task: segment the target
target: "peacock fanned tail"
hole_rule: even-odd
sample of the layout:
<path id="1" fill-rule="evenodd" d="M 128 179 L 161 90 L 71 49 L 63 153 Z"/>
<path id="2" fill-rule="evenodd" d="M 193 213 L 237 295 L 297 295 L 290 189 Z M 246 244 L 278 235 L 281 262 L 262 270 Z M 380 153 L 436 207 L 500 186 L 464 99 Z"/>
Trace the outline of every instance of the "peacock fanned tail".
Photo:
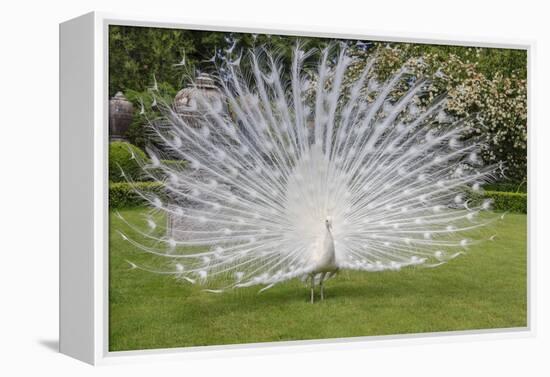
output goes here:
<path id="1" fill-rule="evenodd" d="M 168 104 L 161 104 L 165 121 L 149 123 L 154 139 L 161 149 L 149 148 L 147 161 L 140 161 L 145 175 L 151 180 L 162 183 L 164 191 L 159 195 L 136 189 L 152 209 L 170 220 L 168 228 L 154 215 L 147 219 L 149 229 L 129 224 L 139 236 L 139 242 L 127 235 L 121 235 L 140 250 L 167 259 L 163 268 L 132 266 L 173 275 L 185 281 L 211 286 L 213 291 L 257 285 L 270 286 L 312 273 L 314 257 L 323 244 L 326 218 L 331 218 L 337 269 L 368 271 L 398 270 L 409 266 L 434 267 L 453 259 L 481 240 L 465 237 L 491 220 L 478 214 L 490 207 L 490 201 L 469 201 L 470 193 L 478 191 L 494 172 L 494 166 L 483 166 L 479 154 L 481 146 L 475 138 L 465 138 L 465 124 L 445 113 L 445 97 L 427 103 L 425 94 L 429 81 L 411 74 L 406 66 L 382 83 L 376 81 L 376 57 L 364 64 L 362 73 L 350 83 L 349 70 L 354 61 L 343 48 L 334 55 L 334 47 L 323 50 L 315 67 L 304 69 L 304 63 L 313 53 L 296 46 L 290 67 L 285 67 L 265 50 L 250 51 L 237 61 L 229 61 L 217 71 L 216 81 L 226 104 L 212 97 L 198 95 L 188 106 L 195 115 L 192 121 L 178 113 Z M 185 166 L 168 163 L 162 158 L 164 152 L 185 161 Z"/>

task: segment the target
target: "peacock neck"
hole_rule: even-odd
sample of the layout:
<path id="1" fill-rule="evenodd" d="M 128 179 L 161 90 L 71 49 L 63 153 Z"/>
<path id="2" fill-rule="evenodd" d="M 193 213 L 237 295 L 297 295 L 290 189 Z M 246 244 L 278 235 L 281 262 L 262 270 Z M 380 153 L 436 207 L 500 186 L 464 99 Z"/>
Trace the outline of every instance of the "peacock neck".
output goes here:
<path id="1" fill-rule="evenodd" d="M 331 231 L 328 226 L 326 227 L 324 243 L 324 247 L 325 257 L 330 258 L 328 259 L 334 260 L 335 256 L 335 252 L 334 241 Z"/>

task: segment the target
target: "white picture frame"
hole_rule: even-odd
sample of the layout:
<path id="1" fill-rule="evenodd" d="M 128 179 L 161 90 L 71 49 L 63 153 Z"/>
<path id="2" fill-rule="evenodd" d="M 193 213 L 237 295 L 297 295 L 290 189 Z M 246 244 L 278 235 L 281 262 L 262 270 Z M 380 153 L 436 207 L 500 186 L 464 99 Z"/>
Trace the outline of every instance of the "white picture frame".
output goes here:
<path id="1" fill-rule="evenodd" d="M 426 343 L 534 336 L 533 304 L 531 291 L 534 270 L 529 231 L 527 248 L 528 258 L 527 326 L 522 328 L 426 333 L 415 335 L 397 335 L 338 339 L 195 347 L 149 350 L 108 352 L 108 196 L 107 155 L 109 139 L 108 130 L 108 25 L 124 25 L 204 30 L 264 33 L 403 42 L 430 43 L 490 47 L 526 49 L 528 58 L 528 72 L 532 70 L 533 41 L 468 39 L 452 36 L 437 36 L 417 34 L 383 33 L 359 30 L 326 30 L 276 25 L 194 23 L 170 18 L 148 18 L 93 12 L 60 24 L 60 352 L 91 364 L 104 364 L 153 359 L 203 358 L 236 355 L 255 355 L 273 352 L 281 353 L 292 352 L 297 348 L 312 350 L 343 349 L 361 347 L 376 347 L 387 344 Z M 530 162 L 533 151 L 531 119 L 528 115 L 528 153 Z M 528 220 L 533 219 L 533 191 L 529 185 Z M 530 102 L 531 84 L 528 80 L 528 97 Z"/>

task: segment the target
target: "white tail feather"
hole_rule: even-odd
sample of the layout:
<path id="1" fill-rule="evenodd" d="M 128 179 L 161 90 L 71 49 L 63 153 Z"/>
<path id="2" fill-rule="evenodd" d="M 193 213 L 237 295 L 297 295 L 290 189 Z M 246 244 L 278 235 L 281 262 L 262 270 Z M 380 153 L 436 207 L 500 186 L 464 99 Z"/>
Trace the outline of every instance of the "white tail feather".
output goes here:
<path id="1" fill-rule="evenodd" d="M 167 164 L 153 150 L 149 151 L 153 167 L 144 164 L 144 173 L 165 186 L 163 198 L 141 193 L 151 206 L 172 218 L 175 224 L 169 237 L 157 237 L 145 231 L 139 234 L 161 247 L 156 249 L 136 242 L 132 244 L 154 254 L 178 259 L 182 266 L 176 275 L 192 283 L 220 282 L 221 289 L 207 290 L 216 293 L 225 288 L 267 285 L 260 292 L 284 281 L 316 272 L 313 262 L 325 238 L 325 219 L 330 218 L 337 268 L 370 271 L 397 270 L 409 266 L 436 267 L 459 255 L 470 242 L 463 240 L 463 232 L 485 225 L 482 221 L 471 224 L 472 217 L 489 205 L 476 205 L 468 198 L 469 186 L 476 189 L 492 173 L 492 167 L 481 168 L 476 157 L 479 147 L 474 140 L 461 140 L 463 126 L 442 113 L 443 98 L 420 108 L 418 104 L 427 80 L 412 81 L 405 67 L 380 85 L 371 70 L 376 61 L 366 62 L 363 72 L 349 89 L 345 83 L 351 61 L 342 50 L 335 59 L 329 59 L 330 49 L 323 52 L 315 75 L 302 70 L 303 59 L 312 55 L 297 48 L 288 79 L 276 58 L 254 52 L 240 56 L 223 68 L 230 74 L 218 82 L 232 114 L 225 114 L 207 98 L 197 98 L 198 125 L 192 125 L 169 107 L 164 108 L 170 127 L 150 125 L 164 148 L 190 164 L 184 170 Z M 251 74 L 240 72 L 245 59 Z M 438 127 L 438 119 L 444 119 L 446 127 Z M 158 227 L 149 219 L 149 228 Z"/>

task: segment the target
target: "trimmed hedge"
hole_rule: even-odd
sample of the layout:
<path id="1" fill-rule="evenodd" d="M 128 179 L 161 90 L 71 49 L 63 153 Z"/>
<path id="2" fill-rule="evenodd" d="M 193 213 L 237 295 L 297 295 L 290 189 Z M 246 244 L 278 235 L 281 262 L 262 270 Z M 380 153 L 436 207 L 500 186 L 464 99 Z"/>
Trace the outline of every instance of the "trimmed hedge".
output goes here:
<path id="1" fill-rule="evenodd" d="M 145 164 L 151 163 L 145 153 L 139 148 L 129 143 L 117 141 L 109 144 L 109 180 L 112 182 L 126 182 L 126 180 L 122 175 L 121 168 L 129 179 L 135 182 L 141 182 L 152 181 L 140 165 L 138 160 Z M 187 162 L 183 160 L 162 160 L 162 165 L 173 170 L 180 170 L 186 167 Z M 154 168 L 148 167 L 148 172 L 154 175 L 158 175 L 162 176 L 162 170 Z M 132 159 L 132 152 L 137 157 Z"/>
<path id="2" fill-rule="evenodd" d="M 164 186 L 160 183 L 154 182 L 137 182 L 133 183 L 123 182 L 110 182 L 109 187 L 109 208 L 115 208 L 130 207 L 144 205 L 145 201 L 140 195 L 136 193 L 136 189 L 143 192 L 150 193 L 161 194 Z"/>
<path id="3" fill-rule="evenodd" d="M 491 209 L 497 211 L 505 211 L 523 213 L 527 213 L 527 193 L 506 192 L 485 190 L 483 193 L 476 193 L 470 192 L 470 198 L 473 204 L 477 205 L 481 204 L 482 200 L 488 199 L 492 199 Z"/>
<path id="4" fill-rule="evenodd" d="M 154 193 L 158 195 L 162 195 L 163 184 L 156 182 L 136 182 L 132 184 L 125 182 L 111 182 L 109 186 L 109 204 L 110 208 L 116 208 L 138 206 L 145 204 L 145 200 L 134 191 L 137 189 L 143 192 Z M 506 211 L 523 213 L 527 213 L 527 194 L 523 193 L 492 191 L 484 191 L 484 194 L 471 194 L 474 202 L 478 203 L 484 199 L 492 199 L 492 209 L 498 211 Z"/>
<path id="5" fill-rule="evenodd" d="M 143 175 L 142 170 L 137 160 L 138 159 L 142 161 L 146 160 L 146 154 L 139 148 L 127 142 L 116 141 L 109 144 L 109 180 L 113 182 L 125 182 L 125 179 L 122 175 L 121 168 L 128 177 L 130 179 L 134 181 L 140 181 Z M 132 152 L 137 157 L 132 159 Z"/>
<path id="6" fill-rule="evenodd" d="M 499 183 L 487 184 L 483 186 L 484 189 L 488 191 L 508 192 L 513 193 L 526 193 L 527 191 L 527 185 L 524 181 L 523 183 Z"/>
<path id="7" fill-rule="evenodd" d="M 492 199 L 492 209 L 498 211 L 506 211 L 523 213 L 527 213 L 527 194 L 525 193 L 508 192 L 490 191 L 485 191 L 482 196 L 487 199 Z"/>

